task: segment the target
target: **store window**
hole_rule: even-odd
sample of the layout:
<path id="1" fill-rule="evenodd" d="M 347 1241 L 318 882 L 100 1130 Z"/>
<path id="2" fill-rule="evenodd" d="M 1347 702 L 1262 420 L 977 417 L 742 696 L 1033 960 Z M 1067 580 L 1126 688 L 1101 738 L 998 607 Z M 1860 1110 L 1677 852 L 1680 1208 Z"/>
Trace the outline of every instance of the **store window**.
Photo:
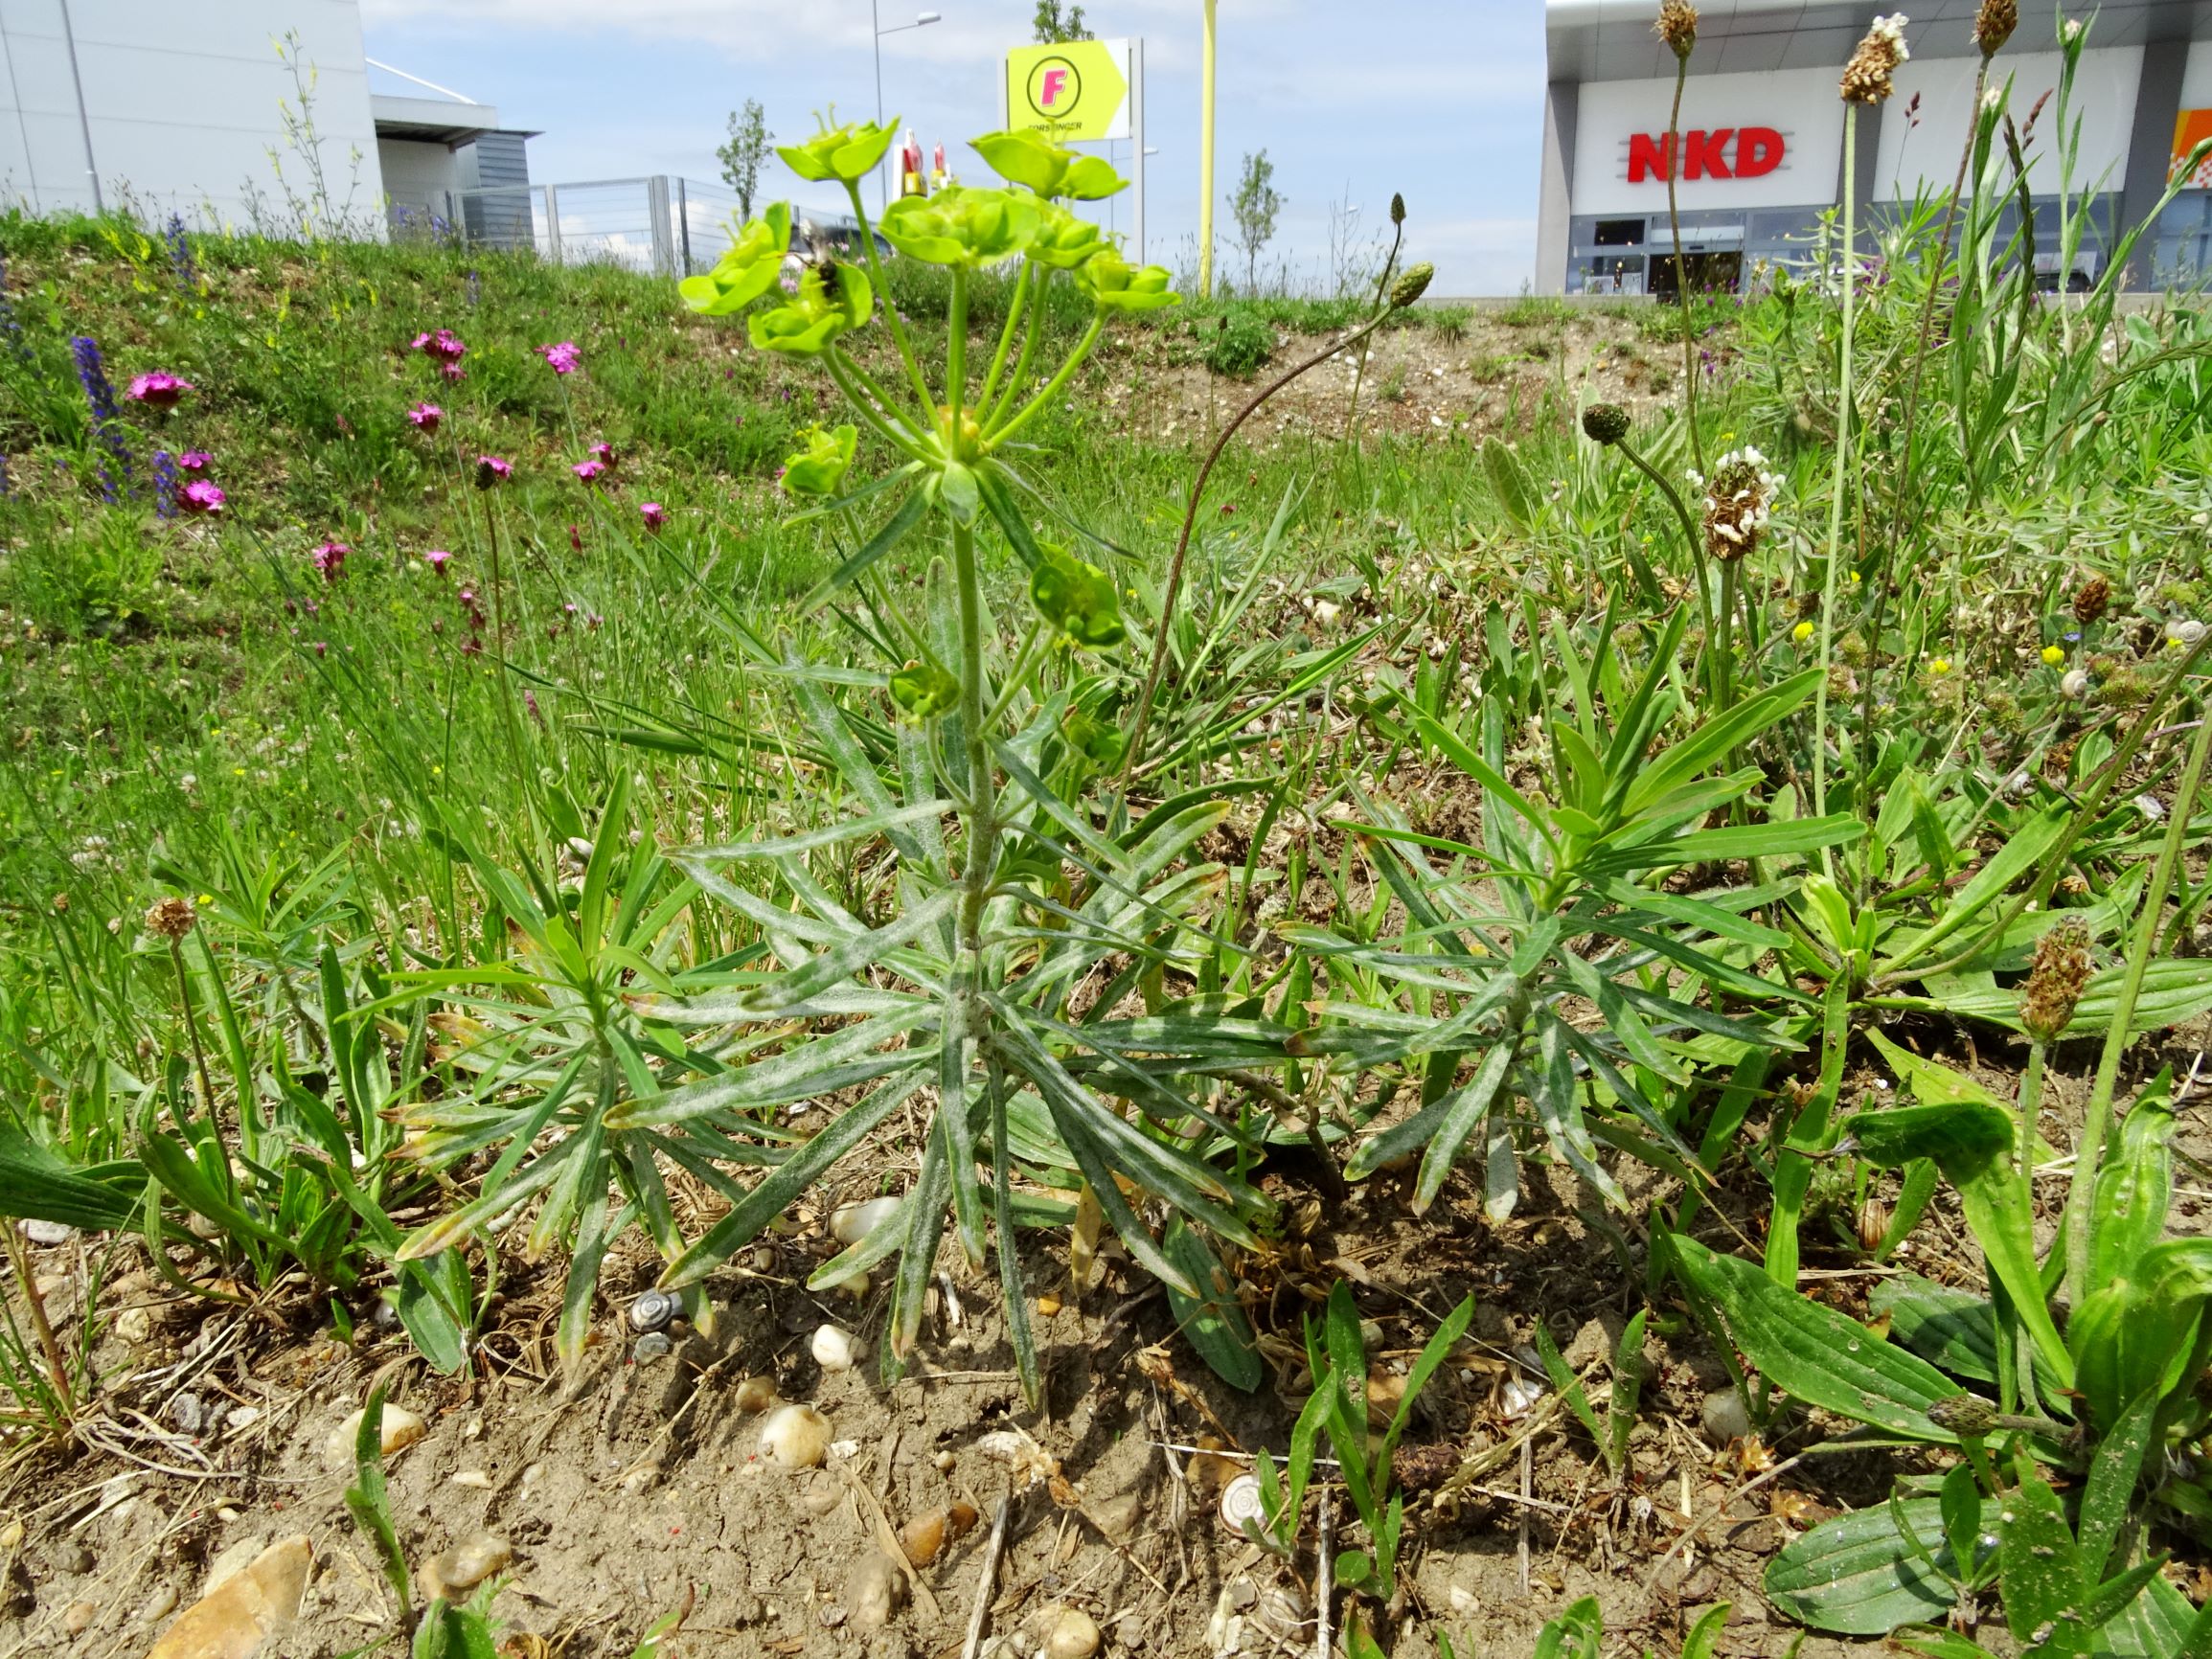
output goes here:
<path id="1" fill-rule="evenodd" d="M 1607 247 L 1641 245 L 1645 239 L 1646 220 L 1642 218 L 1599 219 L 1595 225 L 1594 245 Z"/>

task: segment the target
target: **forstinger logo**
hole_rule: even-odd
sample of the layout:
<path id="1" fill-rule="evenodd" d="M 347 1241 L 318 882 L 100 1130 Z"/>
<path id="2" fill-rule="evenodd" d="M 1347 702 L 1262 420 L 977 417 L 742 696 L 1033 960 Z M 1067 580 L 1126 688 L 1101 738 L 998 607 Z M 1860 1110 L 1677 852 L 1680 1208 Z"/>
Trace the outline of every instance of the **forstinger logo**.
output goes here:
<path id="1" fill-rule="evenodd" d="M 1028 99 L 1036 114 L 1050 119 L 1065 120 L 1070 117 L 1082 99 L 1082 78 L 1075 65 L 1066 57 L 1055 57 L 1042 59 L 1032 68 L 1027 84 Z"/>
<path id="2" fill-rule="evenodd" d="M 1681 179 L 1753 178 L 1772 172 L 1784 162 L 1786 148 L 1783 133 L 1769 126 L 1749 126 L 1739 128 L 1698 129 L 1681 133 Z M 1628 181 L 1632 184 L 1652 179 L 1666 183 L 1672 172 L 1671 134 L 1634 134 L 1629 140 Z"/>

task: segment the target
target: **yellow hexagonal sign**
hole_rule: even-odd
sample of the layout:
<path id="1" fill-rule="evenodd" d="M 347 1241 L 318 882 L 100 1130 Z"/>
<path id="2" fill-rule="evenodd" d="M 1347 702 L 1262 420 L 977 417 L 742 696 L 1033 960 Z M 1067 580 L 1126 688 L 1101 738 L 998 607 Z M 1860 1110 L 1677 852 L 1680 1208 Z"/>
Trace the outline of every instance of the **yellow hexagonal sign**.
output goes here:
<path id="1" fill-rule="evenodd" d="M 1129 138 L 1129 41 L 1119 39 L 1074 41 L 1012 49 L 1006 58 L 1006 102 L 1009 128 L 1045 130 L 1060 142 Z"/>

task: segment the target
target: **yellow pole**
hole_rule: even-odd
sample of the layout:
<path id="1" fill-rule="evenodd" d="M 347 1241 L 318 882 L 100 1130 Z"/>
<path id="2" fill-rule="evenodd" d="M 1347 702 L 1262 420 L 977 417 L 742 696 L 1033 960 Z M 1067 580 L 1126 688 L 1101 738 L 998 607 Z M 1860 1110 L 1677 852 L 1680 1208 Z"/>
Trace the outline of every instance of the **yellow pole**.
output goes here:
<path id="1" fill-rule="evenodd" d="M 1201 97 L 1200 172 L 1201 208 L 1199 225 L 1198 285 L 1201 298 L 1211 297 L 1214 239 L 1214 153 L 1217 39 L 1216 25 L 1217 0 L 1203 0 Z"/>

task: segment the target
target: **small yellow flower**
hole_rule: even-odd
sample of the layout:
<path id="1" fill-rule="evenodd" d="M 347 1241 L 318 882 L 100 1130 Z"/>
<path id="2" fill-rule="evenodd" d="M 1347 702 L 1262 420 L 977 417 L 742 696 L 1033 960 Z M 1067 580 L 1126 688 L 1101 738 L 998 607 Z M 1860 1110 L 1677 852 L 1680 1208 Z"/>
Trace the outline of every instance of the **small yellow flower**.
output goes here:
<path id="1" fill-rule="evenodd" d="M 2064 650 L 2056 644 L 2044 647 L 2041 651 L 2041 659 L 2046 666 L 2057 667 L 2064 661 Z"/>
<path id="2" fill-rule="evenodd" d="M 210 893 L 203 893 L 197 896 L 196 903 L 201 907 L 211 906 L 216 902 L 215 896 Z"/>
<path id="3" fill-rule="evenodd" d="M 1795 641 L 1801 644 L 1812 638 L 1815 631 L 1814 624 L 1809 619 L 1796 624 L 1791 635 Z"/>
<path id="4" fill-rule="evenodd" d="M 1931 659 L 1929 667 L 1930 672 L 1937 675 L 1948 674 L 1951 670 L 1952 665 L 1948 658 L 1939 656 Z"/>

